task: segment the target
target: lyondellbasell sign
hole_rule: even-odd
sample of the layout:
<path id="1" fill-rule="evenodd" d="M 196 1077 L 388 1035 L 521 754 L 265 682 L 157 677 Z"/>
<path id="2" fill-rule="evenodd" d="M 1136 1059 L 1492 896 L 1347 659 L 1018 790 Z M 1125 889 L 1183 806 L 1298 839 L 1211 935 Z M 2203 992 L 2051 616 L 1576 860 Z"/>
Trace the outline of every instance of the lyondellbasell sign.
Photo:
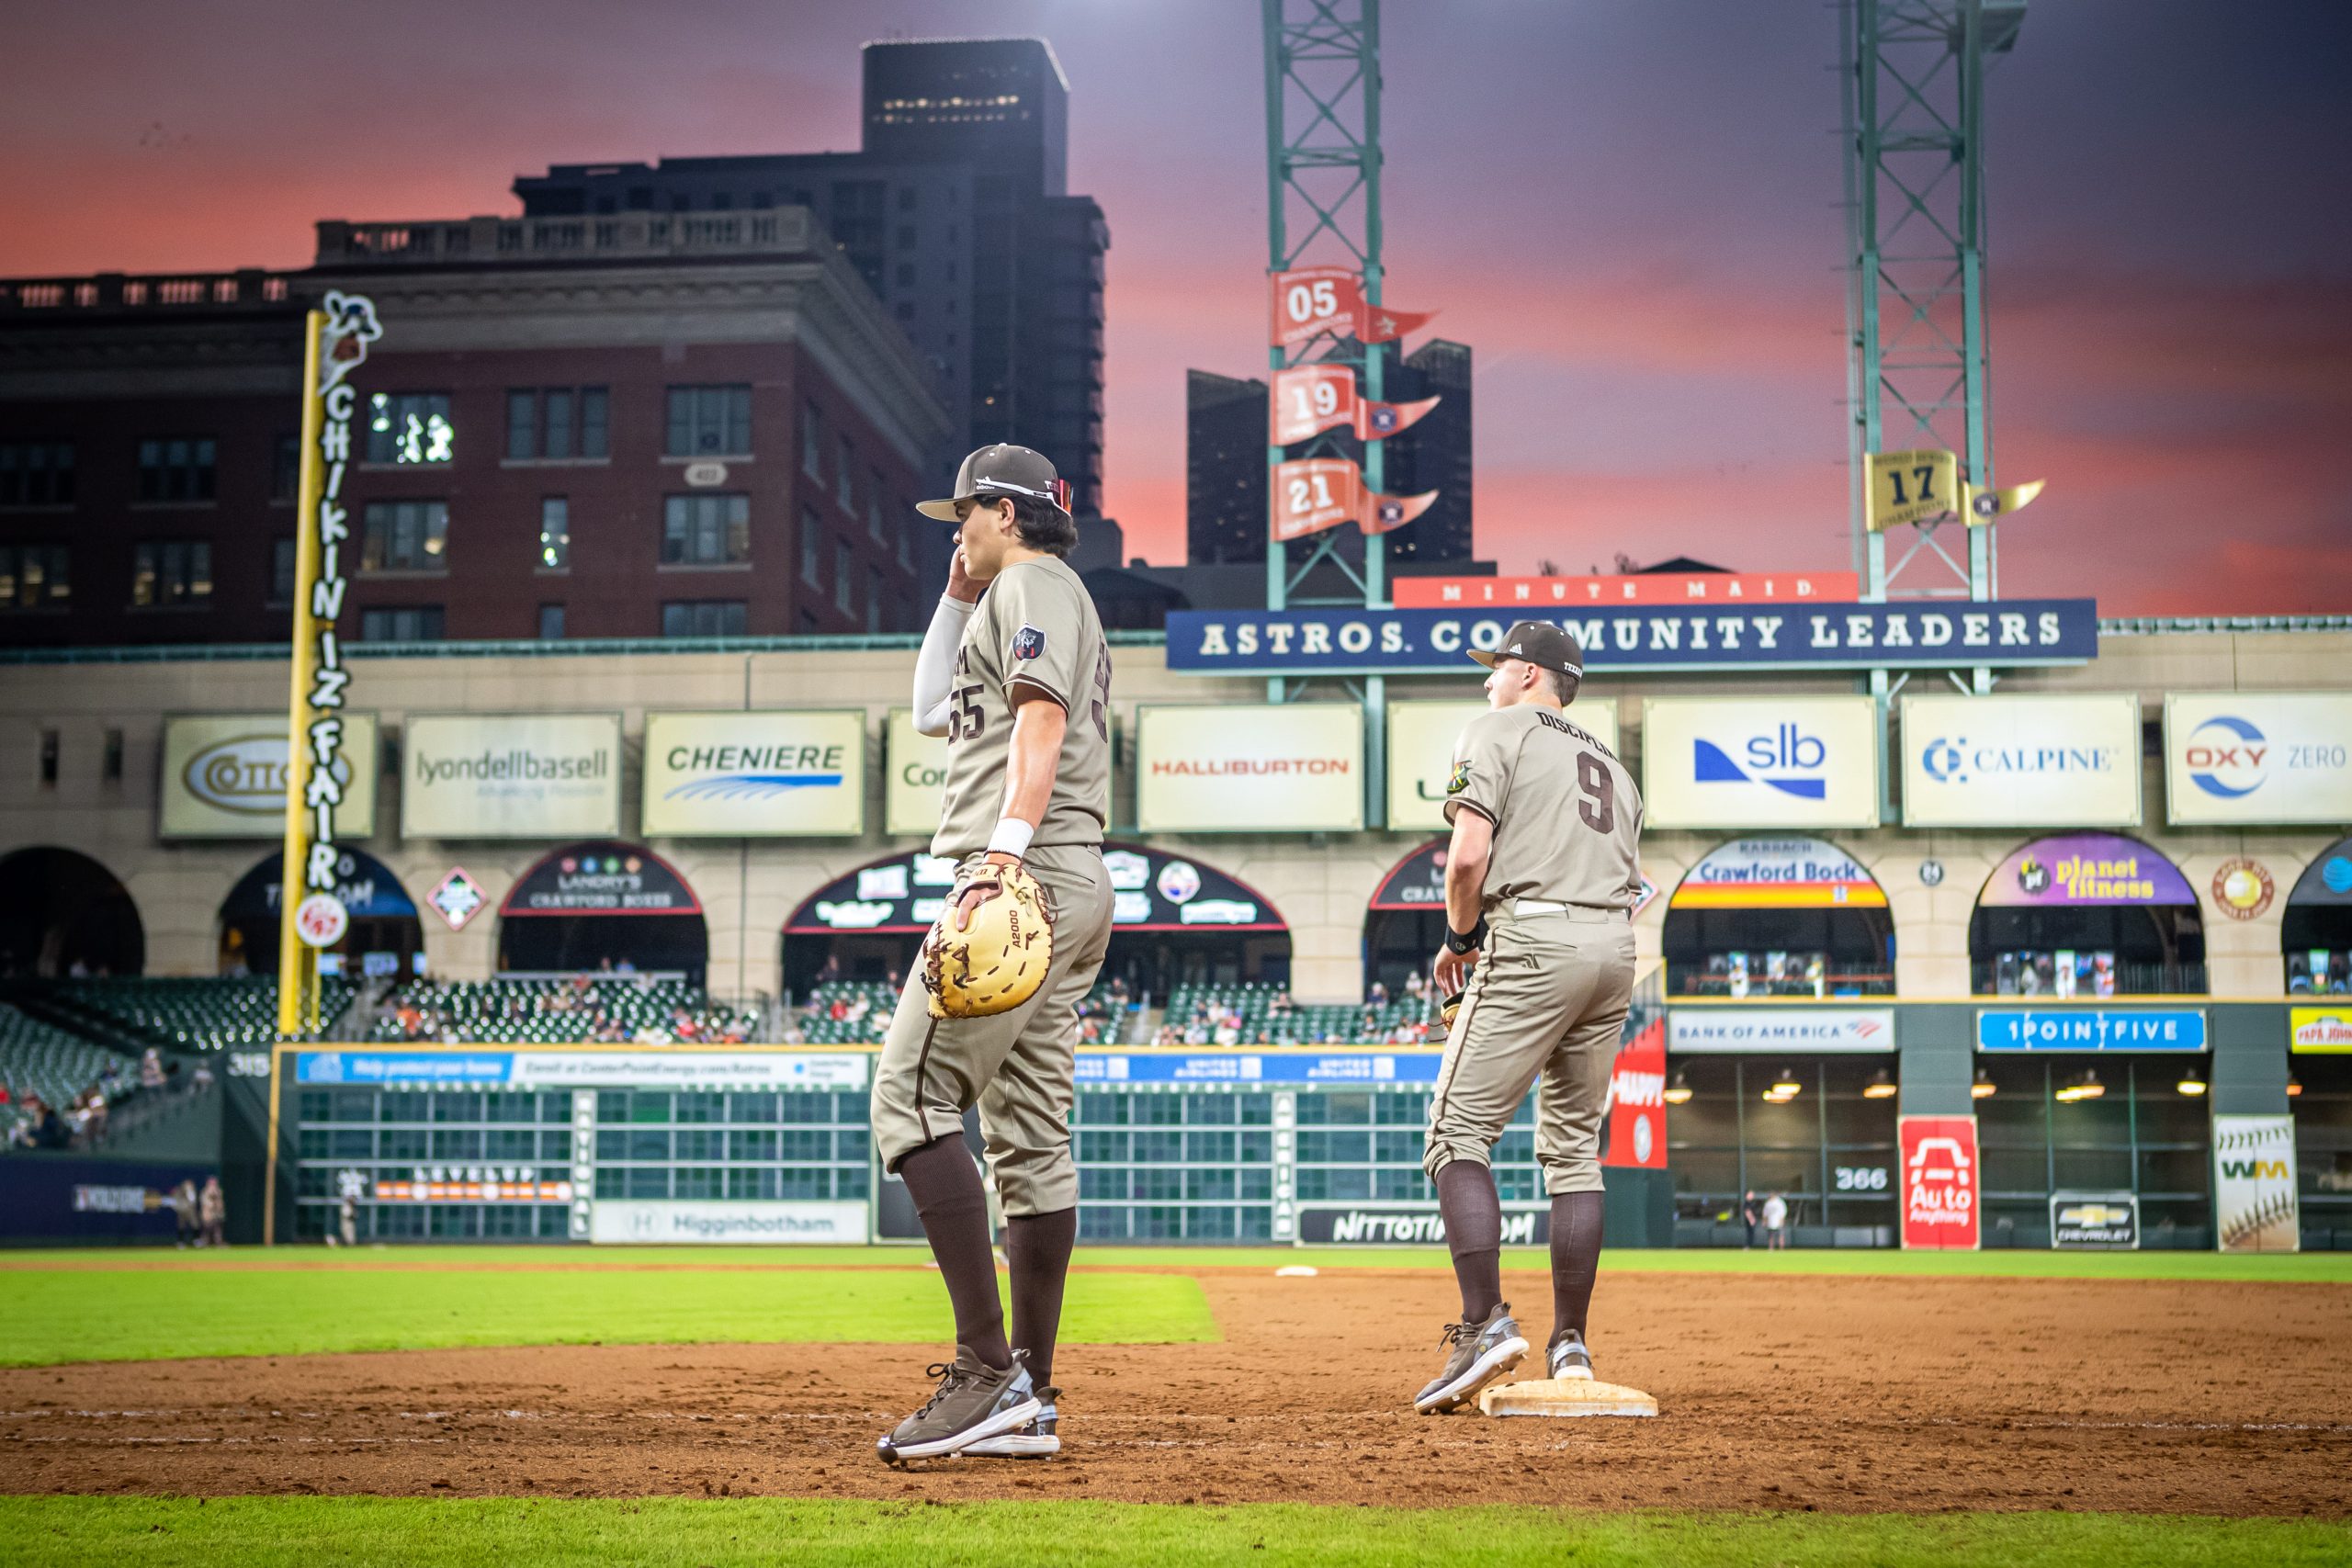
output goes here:
<path id="1" fill-rule="evenodd" d="M 1980 1205 L 1981 1183 L 1976 1117 L 1971 1115 L 1951 1116 L 1905 1115 L 1898 1118 L 1903 1217 L 1902 1244 L 1905 1248 L 1976 1249 L 1981 1242 Z"/>

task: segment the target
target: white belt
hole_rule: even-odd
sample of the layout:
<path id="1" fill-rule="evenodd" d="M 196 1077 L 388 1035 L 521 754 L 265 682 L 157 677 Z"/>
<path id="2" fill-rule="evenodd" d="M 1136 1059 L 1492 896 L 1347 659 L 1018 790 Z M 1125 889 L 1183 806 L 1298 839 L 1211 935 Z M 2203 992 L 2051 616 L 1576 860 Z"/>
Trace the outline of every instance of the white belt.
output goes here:
<path id="1" fill-rule="evenodd" d="M 1519 898 L 1511 901 L 1512 914 L 1520 916 L 1529 916 L 1565 913 L 1569 907 L 1562 902 L 1524 898 Z"/>

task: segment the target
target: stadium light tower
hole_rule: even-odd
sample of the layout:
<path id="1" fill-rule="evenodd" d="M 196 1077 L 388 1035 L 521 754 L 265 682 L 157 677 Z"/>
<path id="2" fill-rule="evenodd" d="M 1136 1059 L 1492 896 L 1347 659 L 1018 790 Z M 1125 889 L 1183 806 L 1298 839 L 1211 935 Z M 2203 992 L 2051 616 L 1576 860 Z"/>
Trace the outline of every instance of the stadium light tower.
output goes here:
<path id="1" fill-rule="evenodd" d="M 1984 80 L 1988 61 L 2013 49 L 2024 17 L 2025 0 L 1840 0 L 1850 281 L 1849 286 L 1851 529 L 1865 599 L 1941 597 L 1988 600 L 1998 594 L 1994 525 L 1968 527 L 1958 513 L 1874 533 L 1866 526 L 1867 453 L 1937 447 L 1959 455 L 1967 482 L 1982 490 L 1995 484 L 1989 419 L 1989 357 L 1984 323 Z M 1883 701 L 1890 690 L 1886 671 L 1872 674 L 1872 691 Z M 1973 689 L 1990 690 L 1990 671 L 1977 670 Z M 1962 555 L 1949 549 L 1955 533 L 1966 538 Z"/>

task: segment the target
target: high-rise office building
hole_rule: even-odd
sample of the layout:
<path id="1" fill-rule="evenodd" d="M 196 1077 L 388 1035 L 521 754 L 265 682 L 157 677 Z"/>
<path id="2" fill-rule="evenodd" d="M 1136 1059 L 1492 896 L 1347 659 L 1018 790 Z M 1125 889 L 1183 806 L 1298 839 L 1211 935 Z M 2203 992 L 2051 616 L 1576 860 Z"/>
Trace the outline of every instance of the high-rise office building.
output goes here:
<path id="1" fill-rule="evenodd" d="M 1099 515 L 1102 502 L 1105 220 L 1091 197 L 1066 195 L 1068 83 L 1048 44 L 1041 39 L 1003 39 L 873 42 L 864 51 L 863 145 L 860 151 L 558 165 L 514 183 L 526 215 L 600 217 L 634 211 L 697 214 L 808 207 L 933 369 L 943 397 L 961 419 L 960 445 L 1014 440 L 1043 451 L 1071 483 L 1076 511 Z"/>
<path id="2" fill-rule="evenodd" d="M 1187 560 L 1195 565 L 1263 561 L 1269 524 L 1267 493 L 1268 387 L 1263 380 L 1233 378 L 1193 368 L 1187 372 Z"/>

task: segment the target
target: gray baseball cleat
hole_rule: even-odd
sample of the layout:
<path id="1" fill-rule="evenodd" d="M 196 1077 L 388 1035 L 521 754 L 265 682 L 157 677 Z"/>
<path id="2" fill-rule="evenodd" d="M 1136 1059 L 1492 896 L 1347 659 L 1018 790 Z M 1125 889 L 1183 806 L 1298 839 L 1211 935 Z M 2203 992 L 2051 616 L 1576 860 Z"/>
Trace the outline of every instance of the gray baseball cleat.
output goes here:
<path id="1" fill-rule="evenodd" d="M 1482 1389 L 1516 1367 L 1530 1349 L 1506 1303 L 1500 1303 L 1483 1324 L 1456 1323 L 1447 1325 L 1442 1339 L 1451 1347 L 1442 1373 L 1418 1394 L 1414 1407 L 1421 1414 L 1445 1413 L 1474 1402 Z"/>
<path id="2" fill-rule="evenodd" d="M 1557 1336 L 1548 1348 L 1547 1358 L 1550 1376 L 1555 1380 L 1574 1379 L 1591 1381 L 1595 1377 L 1590 1356 L 1580 1331 L 1567 1330 Z"/>
<path id="3" fill-rule="evenodd" d="M 1057 1432 L 1057 1388 L 1048 1387 L 1035 1391 L 1040 1403 L 1037 1414 L 1025 1426 L 975 1442 L 959 1450 L 964 1457 L 1045 1458 L 1057 1454 L 1061 1447 Z"/>
<path id="4" fill-rule="evenodd" d="M 1011 1366 L 1002 1372 L 988 1367 L 968 1349 L 960 1348 L 954 1362 L 931 1365 L 927 1372 L 940 1381 L 931 1398 L 876 1445 L 879 1457 L 892 1464 L 959 1453 L 978 1441 L 1021 1428 L 1032 1421 L 1041 1409 L 1025 1366 L 1025 1352 L 1014 1350 Z"/>

